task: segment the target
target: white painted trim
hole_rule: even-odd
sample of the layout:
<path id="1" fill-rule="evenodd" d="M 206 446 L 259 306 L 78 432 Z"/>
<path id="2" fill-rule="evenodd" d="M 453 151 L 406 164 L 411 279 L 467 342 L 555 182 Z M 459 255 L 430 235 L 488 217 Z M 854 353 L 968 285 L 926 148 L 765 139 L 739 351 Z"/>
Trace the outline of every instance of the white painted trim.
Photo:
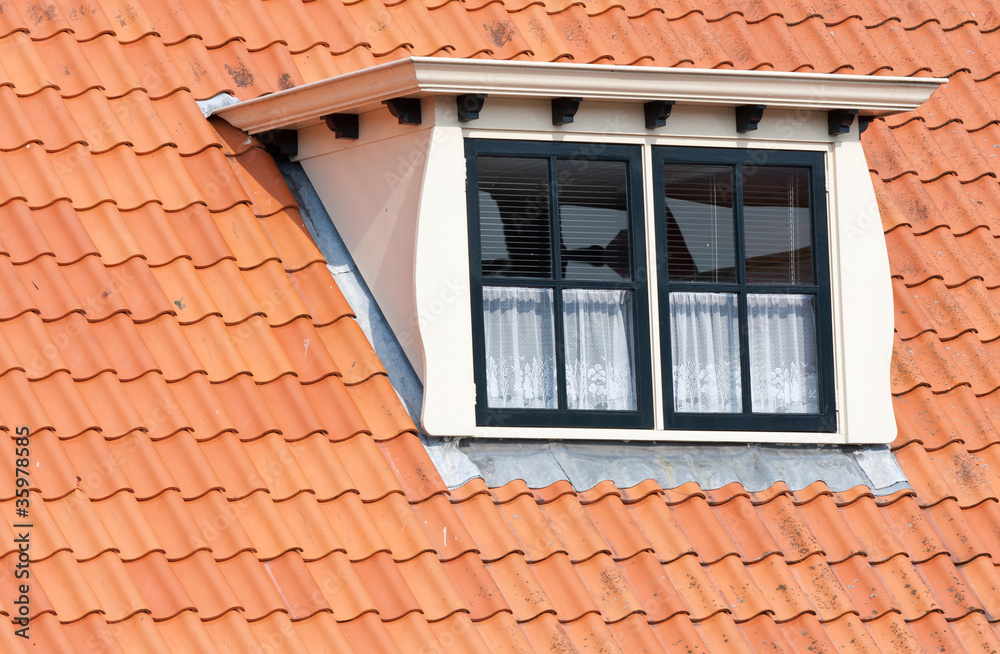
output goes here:
<path id="1" fill-rule="evenodd" d="M 275 129 L 300 129 L 320 122 L 320 117 L 329 113 L 370 111 L 389 98 L 485 93 L 493 97 L 546 98 L 569 96 L 602 101 L 640 102 L 668 98 L 679 104 L 736 106 L 748 103 L 794 109 L 825 110 L 851 108 L 866 114 L 884 114 L 913 110 L 947 79 L 930 78 L 723 70 L 461 59 L 432 57 L 413 57 L 307 84 L 216 110 L 214 114 L 252 134 Z"/>

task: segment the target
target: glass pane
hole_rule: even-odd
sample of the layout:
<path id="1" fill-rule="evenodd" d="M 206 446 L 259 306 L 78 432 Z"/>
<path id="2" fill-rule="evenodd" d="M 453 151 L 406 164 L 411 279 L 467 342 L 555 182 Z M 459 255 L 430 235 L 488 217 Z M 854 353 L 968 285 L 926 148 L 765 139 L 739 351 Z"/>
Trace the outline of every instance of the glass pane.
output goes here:
<path id="1" fill-rule="evenodd" d="M 478 160 L 478 177 L 482 270 L 484 276 L 551 278 L 552 261 L 549 196 L 549 168 L 547 159 L 516 157 L 480 156 Z"/>
<path id="2" fill-rule="evenodd" d="M 812 223 L 809 186 L 809 168 L 763 166 L 759 167 L 743 166 L 743 197 L 747 283 L 813 284 L 812 243 Z"/>
<path id="3" fill-rule="evenodd" d="M 751 370 L 752 411 L 759 413 L 819 413 L 819 402 L 814 297 L 809 295 L 777 294 L 749 294 L 748 306 Z"/>
<path id="4" fill-rule="evenodd" d="M 552 289 L 484 286 L 483 290 L 488 407 L 493 408 L 557 408 L 553 296 Z"/>
<path id="5" fill-rule="evenodd" d="M 694 413 L 742 413 L 742 397 L 739 334 L 738 301 L 735 294 L 675 292 L 670 294 L 670 321 L 674 406 L 675 411 Z"/>
<path id="6" fill-rule="evenodd" d="M 558 193 L 561 245 L 562 278 L 573 280 L 601 280 L 618 281 L 631 278 L 630 270 L 627 193 L 627 169 L 624 161 L 557 160 Z"/>
<path id="7" fill-rule="evenodd" d="M 563 291 L 564 311 L 564 330 L 566 346 L 566 368 L 567 402 L 569 409 L 596 410 L 636 410 L 632 292 L 624 290 L 586 289 L 568 289 Z"/>
<path id="8" fill-rule="evenodd" d="M 733 208 L 733 168 L 728 166 L 677 164 L 664 164 L 664 187 L 666 206 L 666 231 L 669 281 L 735 282 L 735 224 Z"/>

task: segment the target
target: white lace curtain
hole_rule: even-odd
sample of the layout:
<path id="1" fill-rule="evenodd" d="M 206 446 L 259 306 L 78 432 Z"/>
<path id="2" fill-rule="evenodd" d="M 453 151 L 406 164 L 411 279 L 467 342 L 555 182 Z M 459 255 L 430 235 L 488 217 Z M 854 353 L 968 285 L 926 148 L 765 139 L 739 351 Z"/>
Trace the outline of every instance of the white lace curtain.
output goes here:
<path id="1" fill-rule="evenodd" d="M 674 408 L 678 412 L 713 413 L 742 412 L 737 295 L 732 294 L 676 292 L 670 294 L 671 336 Z"/>
<path id="2" fill-rule="evenodd" d="M 589 289 L 570 289 L 563 291 L 564 309 L 564 331 L 566 343 L 566 376 L 568 408 L 594 410 L 636 410 L 633 366 L 631 293 L 623 290 Z"/>
<path id="3" fill-rule="evenodd" d="M 554 324 L 553 319 L 553 295 L 551 289 L 483 286 L 488 404 L 490 408 L 557 408 Z"/>
<path id="4" fill-rule="evenodd" d="M 551 289 L 483 286 L 488 405 L 492 408 L 557 408 L 553 296 Z M 563 291 L 567 408 L 575 410 L 635 410 L 633 359 L 631 298 L 627 290 L 570 289 Z"/>
<path id="5" fill-rule="evenodd" d="M 751 367 L 752 411 L 763 413 L 819 413 L 815 311 L 811 296 L 790 294 L 749 294 L 748 299 L 749 337 Z"/>
<path id="6" fill-rule="evenodd" d="M 671 344 L 673 369 L 674 409 L 680 412 L 711 413 L 742 412 L 738 307 L 736 294 L 676 292 L 670 294 Z M 749 294 L 748 298 L 751 398 L 752 411 L 762 413 L 815 413 L 819 412 L 815 323 L 815 310 L 810 296 L 789 294 Z"/>

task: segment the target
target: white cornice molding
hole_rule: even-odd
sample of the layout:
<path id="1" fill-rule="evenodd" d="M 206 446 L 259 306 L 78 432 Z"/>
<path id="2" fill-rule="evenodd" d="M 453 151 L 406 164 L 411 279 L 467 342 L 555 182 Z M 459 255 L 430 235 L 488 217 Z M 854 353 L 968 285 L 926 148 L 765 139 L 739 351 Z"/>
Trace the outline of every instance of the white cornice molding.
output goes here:
<path id="1" fill-rule="evenodd" d="M 320 122 L 320 116 L 332 113 L 359 113 L 379 107 L 384 99 L 482 93 L 492 96 L 527 98 L 579 97 L 591 101 L 642 102 L 659 99 L 672 100 L 679 104 L 736 106 L 747 104 L 764 104 L 770 107 L 813 110 L 856 109 L 866 115 L 899 113 L 917 108 L 947 79 L 929 78 L 722 70 L 482 60 L 429 57 L 413 57 L 319 81 L 215 110 L 213 114 L 252 134 L 275 129 L 299 129 Z"/>

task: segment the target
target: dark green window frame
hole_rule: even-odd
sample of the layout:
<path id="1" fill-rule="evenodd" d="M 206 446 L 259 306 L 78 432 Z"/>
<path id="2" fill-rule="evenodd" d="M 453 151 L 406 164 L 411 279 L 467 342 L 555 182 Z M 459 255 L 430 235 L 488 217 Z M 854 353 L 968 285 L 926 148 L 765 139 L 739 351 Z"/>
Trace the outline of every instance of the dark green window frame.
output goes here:
<path id="1" fill-rule="evenodd" d="M 652 429 L 654 424 L 648 295 L 641 146 L 466 139 L 466 147 L 472 319 L 478 425 L 489 426 Z M 665 429 L 698 431 L 833 432 L 837 431 L 830 273 L 826 203 L 825 157 L 823 152 L 656 146 L 652 150 L 654 207 L 662 377 Z M 633 345 L 636 407 L 634 411 L 574 410 L 567 408 L 563 327 L 562 290 L 571 288 L 619 288 L 632 292 Z M 560 279 L 560 250 L 553 235 L 560 235 L 557 160 L 622 161 L 627 166 L 630 282 L 616 282 Z M 492 408 L 488 407 L 484 305 L 484 285 L 552 289 L 558 408 Z M 478 157 L 483 156 L 548 160 L 549 237 L 553 246 L 552 279 L 484 274 L 480 224 Z M 731 413 L 699 413 L 674 410 L 671 343 L 670 293 L 688 291 L 726 293 L 738 297 L 742 411 Z M 818 411 L 810 413 L 756 413 L 751 410 L 748 295 L 782 294 L 811 295 L 815 311 Z M 670 279 L 664 172 L 665 164 L 732 166 L 734 184 L 732 206 L 735 224 L 735 280 L 713 282 Z M 747 279 L 745 251 L 742 172 L 746 167 L 763 168 L 770 166 L 793 167 L 808 170 L 811 239 L 810 283 L 780 284 L 751 283 Z"/>
<path id="2" fill-rule="evenodd" d="M 834 366 L 824 154 L 820 152 L 684 147 L 653 147 L 653 177 L 654 181 L 660 327 L 664 396 L 665 425 L 667 429 L 701 430 L 835 432 L 837 427 L 835 399 Z M 705 413 L 683 412 L 675 410 L 671 342 L 670 293 L 686 291 L 725 293 L 738 296 L 739 332 L 741 363 L 742 410 L 737 413 Z M 812 296 L 815 311 L 818 397 L 818 411 L 813 413 L 755 413 L 751 410 L 750 373 L 752 365 L 750 355 L 747 299 L 749 294 L 763 294 L 791 293 Z M 735 224 L 735 279 L 723 282 L 679 280 L 671 279 L 664 180 L 666 164 L 686 166 L 731 166 L 733 170 L 733 209 Z M 743 171 L 764 173 L 770 167 L 797 167 L 808 171 L 812 236 L 811 281 L 791 284 L 753 283 L 748 280 L 745 250 L 743 191 Z"/>
<path id="3" fill-rule="evenodd" d="M 643 201 L 642 152 L 640 147 L 586 143 L 551 143 L 466 139 L 466 146 L 473 341 L 476 365 L 475 380 L 477 391 L 477 423 L 483 426 L 653 428 L 653 401 L 649 323 L 648 289 L 646 281 L 646 252 Z M 556 408 L 492 408 L 488 407 L 484 305 L 484 286 L 552 289 L 558 403 Z M 548 161 L 549 236 L 553 259 L 550 279 L 512 275 L 502 276 L 485 274 L 481 240 L 479 194 L 479 156 L 540 159 Z M 563 334 L 564 323 L 562 291 L 568 289 L 621 289 L 631 293 L 632 344 L 635 410 L 567 409 L 565 361 L 567 348 Z M 629 234 L 629 281 L 565 279 L 560 259 L 563 249 L 560 226 L 559 197 L 560 182 L 557 172 L 558 160 L 577 162 L 623 162 L 627 177 L 627 219 Z"/>

